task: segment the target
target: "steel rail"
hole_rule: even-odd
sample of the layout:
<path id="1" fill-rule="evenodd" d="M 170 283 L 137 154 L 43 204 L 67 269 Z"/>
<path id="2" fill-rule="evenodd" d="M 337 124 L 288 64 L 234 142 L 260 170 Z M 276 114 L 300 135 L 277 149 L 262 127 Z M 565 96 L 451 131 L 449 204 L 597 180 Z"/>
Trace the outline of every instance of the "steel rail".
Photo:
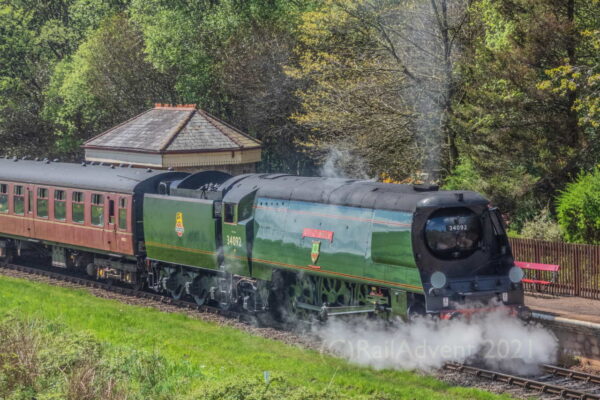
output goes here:
<path id="1" fill-rule="evenodd" d="M 541 366 L 544 371 L 553 375 L 565 377 L 570 379 L 582 381 L 588 383 L 600 384 L 600 375 L 594 375 L 590 374 L 559 367 L 552 365 L 545 364 Z"/>
<path id="2" fill-rule="evenodd" d="M 567 399 L 588 400 L 600 400 L 600 394 L 595 394 L 573 389 L 563 386 L 543 382 L 532 379 L 522 377 L 462 364 L 454 363 L 448 363 L 443 366 L 446 369 L 468 374 L 494 381 L 501 382 L 531 390 L 535 390 L 541 393 L 545 393 L 560 396 Z M 558 371 L 556 367 L 548 366 L 554 371 Z"/>

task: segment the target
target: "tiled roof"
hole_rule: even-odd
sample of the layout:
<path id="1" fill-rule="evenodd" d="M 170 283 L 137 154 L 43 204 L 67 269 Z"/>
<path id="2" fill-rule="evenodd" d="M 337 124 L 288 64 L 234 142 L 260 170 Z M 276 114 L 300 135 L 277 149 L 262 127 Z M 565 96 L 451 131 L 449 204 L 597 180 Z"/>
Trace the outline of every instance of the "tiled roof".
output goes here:
<path id="1" fill-rule="evenodd" d="M 155 153 L 186 152 L 220 150 L 230 150 L 257 148 L 261 146 L 260 142 L 202 110 L 196 109 L 195 105 L 173 106 L 156 105 L 153 109 L 147 111 L 89 140 L 84 144 L 83 148 L 102 148 L 114 150 L 151 152 Z"/>

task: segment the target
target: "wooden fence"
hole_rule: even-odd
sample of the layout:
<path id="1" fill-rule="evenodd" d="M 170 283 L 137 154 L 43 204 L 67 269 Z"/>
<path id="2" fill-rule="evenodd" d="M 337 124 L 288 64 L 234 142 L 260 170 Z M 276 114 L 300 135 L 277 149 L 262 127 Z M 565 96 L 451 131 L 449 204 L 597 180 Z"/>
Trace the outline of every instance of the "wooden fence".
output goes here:
<path id="1" fill-rule="evenodd" d="M 594 299 L 600 299 L 600 246 L 595 245 L 572 244 L 557 242 L 548 242 L 539 240 L 510 238 L 514 259 L 520 261 L 561 265 L 554 283 L 545 287 L 537 284 L 525 284 L 525 289 L 529 291 L 540 291 L 555 295 L 572 296 L 577 296 Z M 549 280 L 549 272 L 526 271 L 526 276 L 535 279 Z"/>

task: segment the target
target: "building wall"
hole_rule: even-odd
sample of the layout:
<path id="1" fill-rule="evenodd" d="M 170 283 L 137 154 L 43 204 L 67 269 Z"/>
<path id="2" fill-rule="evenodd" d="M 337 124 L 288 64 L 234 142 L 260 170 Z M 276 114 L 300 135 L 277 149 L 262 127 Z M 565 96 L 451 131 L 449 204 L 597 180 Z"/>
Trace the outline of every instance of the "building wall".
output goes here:
<path id="1" fill-rule="evenodd" d="M 261 149 L 241 150 L 199 153 L 183 153 L 167 154 L 163 155 L 163 166 L 168 167 L 178 168 L 193 167 L 216 166 L 221 165 L 225 166 L 230 165 L 254 163 L 261 161 Z"/>
<path id="2" fill-rule="evenodd" d="M 256 171 L 256 163 L 261 161 L 261 148 L 256 149 L 215 152 L 160 154 L 119 151 L 99 149 L 85 149 L 85 156 L 87 162 L 102 162 L 112 164 L 131 164 L 136 167 L 159 169 L 165 169 L 172 168 L 178 171 L 194 172 L 208 170 L 216 170 L 226 172 L 233 175 L 237 175 L 245 173 L 251 173 Z"/>
<path id="3" fill-rule="evenodd" d="M 143 167 L 160 168 L 163 166 L 162 161 L 162 157 L 160 154 L 144 153 L 108 150 L 92 149 L 85 149 L 85 159 L 89 162 L 103 162 L 113 164 L 130 164 Z"/>

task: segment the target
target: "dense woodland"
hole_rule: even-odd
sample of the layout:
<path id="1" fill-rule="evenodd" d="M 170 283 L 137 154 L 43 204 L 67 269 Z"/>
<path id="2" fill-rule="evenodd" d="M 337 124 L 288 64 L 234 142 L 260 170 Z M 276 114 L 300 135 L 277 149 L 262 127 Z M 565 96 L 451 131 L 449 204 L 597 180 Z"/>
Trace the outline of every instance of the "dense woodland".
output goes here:
<path id="1" fill-rule="evenodd" d="M 600 242 L 600 173 L 596 170 L 600 156 L 600 0 L 32 0 L 0 0 L 0 138 L 4 153 L 11 156 L 54 157 L 72 161 L 82 158 L 82 141 L 150 107 L 154 103 L 193 103 L 264 141 L 265 149 L 261 170 L 306 174 L 333 173 L 398 181 L 422 179 L 424 174 L 448 187 L 481 190 L 508 213 L 511 230 L 531 237 L 586 242 Z"/>

